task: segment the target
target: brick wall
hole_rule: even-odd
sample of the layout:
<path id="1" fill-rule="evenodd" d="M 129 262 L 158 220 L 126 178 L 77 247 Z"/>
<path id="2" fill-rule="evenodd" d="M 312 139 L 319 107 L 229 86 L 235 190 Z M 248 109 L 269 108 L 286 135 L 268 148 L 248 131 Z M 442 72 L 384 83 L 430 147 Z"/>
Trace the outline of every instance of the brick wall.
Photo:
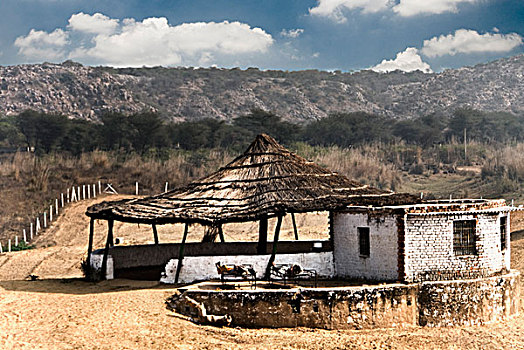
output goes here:
<path id="1" fill-rule="evenodd" d="M 510 265 L 509 261 L 510 255 L 509 233 L 507 237 L 506 250 L 501 251 L 500 232 L 500 213 L 490 214 L 463 214 L 451 215 L 447 214 L 429 215 L 407 215 L 405 221 L 405 274 L 404 279 L 408 281 L 439 280 L 448 280 L 458 278 L 471 278 L 487 276 L 505 269 L 509 271 Z M 476 254 L 459 256 L 453 252 L 453 220 L 476 220 Z"/>
<path id="2" fill-rule="evenodd" d="M 333 213 L 333 228 L 334 250 L 335 269 L 337 277 L 390 281 L 398 280 L 398 234 L 397 217 L 394 215 L 369 215 L 366 213 L 357 214 L 345 213 Z M 369 257 L 360 256 L 359 246 L 358 227 L 369 227 L 370 231 L 370 253 Z"/>

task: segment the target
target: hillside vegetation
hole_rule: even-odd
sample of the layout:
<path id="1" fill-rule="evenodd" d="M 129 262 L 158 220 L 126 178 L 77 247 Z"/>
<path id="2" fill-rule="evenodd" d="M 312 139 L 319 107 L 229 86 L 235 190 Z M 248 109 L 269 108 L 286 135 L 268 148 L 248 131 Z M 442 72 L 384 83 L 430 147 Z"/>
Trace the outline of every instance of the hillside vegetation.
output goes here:
<path id="1" fill-rule="evenodd" d="M 228 121 L 256 109 L 274 112 L 286 120 L 298 123 L 321 119 L 335 112 L 354 112 L 359 111 L 402 119 L 422 116 L 434 113 L 451 114 L 455 109 L 467 107 L 485 111 L 506 111 L 519 114 L 524 110 L 524 54 L 476 66 L 450 70 L 435 74 L 393 72 L 385 74 L 368 71 L 349 73 L 311 70 L 301 71 L 261 71 L 255 68 L 245 70 L 209 68 L 205 69 L 181 68 L 161 68 L 115 69 L 107 67 L 87 67 L 76 63 L 24 65 L 0 67 L 0 113 L 11 115 L 30 109 L 48 113 L 58 113 L 81 119 L 98 120 L 101 115 L 108 112 L 134 113 L 142 111 L 157 111 L 165 120 L 188 121 L 209 117 Z"/>

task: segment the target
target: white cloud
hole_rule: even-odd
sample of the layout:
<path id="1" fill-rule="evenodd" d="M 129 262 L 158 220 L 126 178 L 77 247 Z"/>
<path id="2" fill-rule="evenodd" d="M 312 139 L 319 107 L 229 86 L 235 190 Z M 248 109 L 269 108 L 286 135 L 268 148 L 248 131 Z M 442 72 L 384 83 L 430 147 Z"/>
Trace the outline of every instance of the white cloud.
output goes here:
<path id="1" fill-rule="evenodd" d="M 519 35 L 515 33 L 506 34 L 494 33 L 490 33 L 480 34 L 473 30 L 459 29 L 453 34 L 439 36 L 424 41 L 421 53 L 430 58 L 448 55 L 454 55 L 458 53 L 502 52 L 508 52 L 523 44 L 523 38 Z"/>
<path id="2" fill-rule="evenodd" d="M 346 19 L 343 13 L 344 10 L 360 10 L 364 13 L 373 13 L 385 10 L 390 6 L 390 0 L 317 0 L 318 2 L 317 6 L 309 9 L 309 13 L 313 15 L 330 18 L 338 22 L 342 23 L 346 21 Z"/>
<path id="3" fill-rule="evenodd" d="M 89 15 L 80 13 L 72 16 L 65 31 L 58 29 L 51 33 L 31 31 L 28 36 L 18 38 L 19 46 L 25 48 L 19 50 L 19 54 L 28 57 L 27 52 L 34 58 L 45 60 L 56 59 L 58 55 L 53 55 L 56 45 L 44 41 L 32 40 L 36 33 L 43 37 L 52 36 L 56 33 L 62 33 L 66 39 L 69 33 L 75 33 L 79 40 L 61 43 L 60 50 L 65 51 L 67 58 L 95 64 L 118 66 L 136 66 L 209 65 L 233 60 L 237 61 L 245 56 L 266 52 L 274 41 L 271 35 L 259 28 L 252 28 L 246 24 L 238 22 L 208 22 L 186 23 L 172 27 L 165 18 L 148 18 L 138 22 L 133 19 L 115 20 L 101 14 Z"/>
<path id="4" fill-rule="evenodd" d="M 440 14 L 448 12 L 458 12 L 458 8 L 457 5 L 463 3 L 471 3 L 478 2 L 478 0 L 402 0 L 395 6 L 393 8 L 394 11 L 401 16 L 407 17 L 422 14 Z"/>
<path id="5" fill-rule="evenodd" d="M 50 33 L 43 31 L 37 31 L 32 29 L 28 35 L 19 37 L 15 40 L 14 45 L 19 49 L 18 53 L 32 60 L 44 58 L 48 60 L 61 60 L 65 55 L 65 47 L 68 43 L 68 34 L 61 29 L 57 29 Z"/>
<path id="6" fill-rule="evenodd" d="M 384 60 L 379 64 L 371 68 L 373 70 L 379 72 L 388 72 L 398 70 L 409 72 L 419 70 L 423 72 L 428 73 L 432 72 L 430 65 L 422 61 L 417 49 L 413 47 L 408 47 L 405 51 L 397 53 L 395 60 Z"/>
<path id="7" fill-rule="evenodd" d="M 85 14 L 81 12 L 77 14 L 74 14 L 70 17 L 69 22 L 68 29 L 87 33 L 98 34 L 111 34 L 115 32 L 118 27 L 119 23 L 118 19 L 112 19 L 100 13 L 96 13 L 93 15 Z"/>
<path id="8" fill-rule="evenodd" d="M 304 31 L 304 29 L 298 28 L 296 29 L 288 29 L 290 30 L 283 29 L 280 33 L 280 34 L 282 37 L 293 38 L 293 39 L 299 37 Z"/>

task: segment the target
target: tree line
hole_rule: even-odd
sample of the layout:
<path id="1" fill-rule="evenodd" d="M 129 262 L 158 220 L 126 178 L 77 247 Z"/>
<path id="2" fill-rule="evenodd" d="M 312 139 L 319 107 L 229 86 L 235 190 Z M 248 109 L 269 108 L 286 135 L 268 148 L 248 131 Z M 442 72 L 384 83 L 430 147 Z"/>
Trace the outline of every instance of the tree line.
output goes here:
<path id="1" fill-rule="evenodd" d="M 415 119 L 397 120 L 382 116 L 360 112 L 332 114 L 328 117 L 302 125 L 291 123 L 273 113 L 261 110 L 254 110 L 250 113 L 233 119 L 230 123 L 210 118 L 178 123 L 168 122 L 157 113 L 145 112 L 128 115 L 114 112 L 102 115 L 98 123 L 69 118 L 59 114 L 51 114 L 28 110 L 14 116 L 0 117 L 0 147 L 17 148 L 31 147 L 38 153 L 48 153 L 52 151 L 64 151 L 76 155 L 96 149 L 143 153 L 156 149 L 180 148 L 187 150 L 196 150 L 202 148 L 227 148 L 240 151 L 260 133 L 268 133 L 286 146 L 300 141 L 311 145 L 328 146 L 334 145 L 345 148 L 376 142 L 388 143 L 401 141 L 423 147 L 451 141 L 463 141 L 465 129 L 468 141 L 473 140 L 483 143 L 504 143 L 508 141 L 524 141 L 524 117 L 504 112 L 484 112 L 471 109 L 458 109 L 450 116 L 434 114 Z"/>

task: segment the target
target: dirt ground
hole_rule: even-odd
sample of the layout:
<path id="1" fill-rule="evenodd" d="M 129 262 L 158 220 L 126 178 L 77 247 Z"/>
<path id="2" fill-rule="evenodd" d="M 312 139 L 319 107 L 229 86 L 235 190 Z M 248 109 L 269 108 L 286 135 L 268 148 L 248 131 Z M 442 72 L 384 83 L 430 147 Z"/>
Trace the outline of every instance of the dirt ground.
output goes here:
<path id="1" fill-rule="evenodd" d="M 333 331 L 303 328 L 291 329 L 260 329 L 220 328 L 196 325 L 176 316 L 165 308 L 164 300 L 174 292 L 175 288 L 154 282 L 119 280 L 91 283 L 80 281 L 79 265 L 86 252 L 88 219 L 84 214 L 86 206 L 94 202 L 85 202 L 72 204 L 49 229 L 35 240 L 37 248 L 29 251 L 0 254 L 0 349 L 248 349 L 320 349 L 524 349 L 524 307 L 519 315 L 508 321 L 476 327 L 382 329 L 353 331 Z M 318 232 L 327 232 L 327 220 L 325 212 L 297 218 L 301 238 L 318 237 Z M 122 237 L 127 244 L 152 241 L 151 227 L 119 224 L 115 228 L 117 237 Z M 226 239 L 250 240 L 255 238 L 256 225 L 233 225 L 224 228 Z M 524 272 L 524 235 L 516 234 L 512 243 L 512 267 Z M 183 227 L 176 226 L 159 227 L 160 241 L 179 241 Z M 104 222 L 96 223 L 96 247 L 102 247 L 106 230 Z M 201 228 L 191 227 L 189 238 L 196 241 L 202 238 Z M 291 221 L 288 217 L 284 222 L 284 238 L 292 238 Z M 30 282 L 27 278 L 29 274 L 39 275 L 39 280 Z"/>

